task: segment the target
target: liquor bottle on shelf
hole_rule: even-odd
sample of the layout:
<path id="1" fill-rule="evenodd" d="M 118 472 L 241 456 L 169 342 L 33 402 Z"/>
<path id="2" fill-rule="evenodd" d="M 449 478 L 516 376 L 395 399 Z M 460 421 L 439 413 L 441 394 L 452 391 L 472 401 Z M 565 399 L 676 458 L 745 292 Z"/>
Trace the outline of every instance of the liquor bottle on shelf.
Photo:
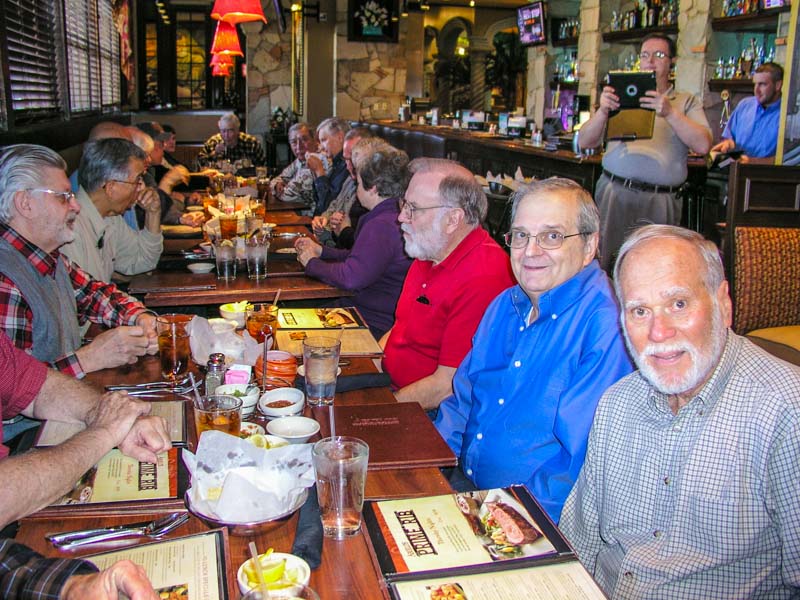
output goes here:
<path id="1" fill-rule="evenodd" d="M 717 64 L 714 75 L 714 79 L 724 79 L 726 74 L 725 61 L 721 56 L 717 62 Z"/>

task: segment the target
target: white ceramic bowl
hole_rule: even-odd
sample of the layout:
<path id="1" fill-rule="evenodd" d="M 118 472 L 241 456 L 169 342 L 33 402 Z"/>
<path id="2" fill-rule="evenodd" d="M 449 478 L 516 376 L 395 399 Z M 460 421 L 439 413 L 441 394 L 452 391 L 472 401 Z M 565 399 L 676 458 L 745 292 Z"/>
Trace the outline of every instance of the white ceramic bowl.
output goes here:
<path id="1" fill-rule="evenodd" d="M 301 416 L 286 416 L 270 421 L 267 425 L 267 430 L 269 434 L 285 439 L 291 444 L 300 444 L 306 442 L 318 432 L 320 428 L 319 423 L 313 419 Z"/>
<path id="2" fill-rule="evenodd" d="M 304 585 L 308 585 L 310 578 L 310 568 L 306 561 L 299 557 L 288 553 L 273 552 L 269 558 L 270 562 L 286 559 L 286 569 L 294 571 L 297 575 L 295 583 L 299 583 Z M 249 582 L 244 572 L 244 566 L 253 559 L 249 559 L 239 567 L 237 574 L 237 580 L 241 594 L 244 595 L 254 588 Z"/>
<path id="3" fill-rule="evenodd" d="M 208 263 L 202 262 L 200 263 L 193 263 L 188 265 L 188 269 L 193 273 L 198 274 L 208 273 L 212 271 L 216 266 L 212 263 Z"/>
<path id="4" fill-rule="evenodd" d="M 228 304 L 224 304 L 220 306 L 219 311 L 222 318 L 235 321 L 238 328 L 245 328 L 246 310 L 234 311 L 232 304 Z"/>
<path id="5" fill-rule="evenodd" d="M 258 403 L 260 389 L 256 386 L 250 386 L 247 384 L 225 384 L 217 387 L 215 393 L 222 395 L 230 395 L 242 399 L 242 416 L 246 418 L 253 414 Z"/>
<path id="6" fill-rule="evenodd" d="M 301 412 L 305 403 L 305 396 L 303 392 L 293 387 L 287 387 L 270 390 L 265 392 L 258 401 L 258 405 L 261 412 L 266 416 L 272 418 L 283 417 L 296 414 Z M 267 406 L 271 403 L 278 401 L 292 401 L 291 405 L 279 408 Z"/>

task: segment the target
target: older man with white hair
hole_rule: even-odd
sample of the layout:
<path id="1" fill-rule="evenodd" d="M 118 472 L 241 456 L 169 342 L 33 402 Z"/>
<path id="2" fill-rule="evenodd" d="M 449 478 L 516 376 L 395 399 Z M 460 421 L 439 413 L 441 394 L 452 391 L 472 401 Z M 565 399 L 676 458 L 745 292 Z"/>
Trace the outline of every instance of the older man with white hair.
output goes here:
<path id="1" fill-rule="evenodd" d="M 233 113 L 225 113 L 218 122 L 219 133 L 212 136 L 206 141 L 198 156 L 197 161 L 200 167 L 213 166 L 218 160 L 227 160 L 233 163 L 240 160 L 249 160 L 252 166 L 260 166 L 265 164 L 265 158 L 263 148 L 255 136 L 240 131 L 240 119 Z"/>
<path id="2" fill-rule="evenodd" d="M 729 330 L 733 311 L 718 248 L 695 232 L 673 226 L 651 225 L 635 231 L 621 247 L 614 270 L 615 283 L 627 345 L 639 369 L 608 389 L 598 406 L 581 475 L 565 505 L 559 524 L 583 563 L 611 598 L 796 599 L 800 592 L 800 369 L 776 358 Z"/>

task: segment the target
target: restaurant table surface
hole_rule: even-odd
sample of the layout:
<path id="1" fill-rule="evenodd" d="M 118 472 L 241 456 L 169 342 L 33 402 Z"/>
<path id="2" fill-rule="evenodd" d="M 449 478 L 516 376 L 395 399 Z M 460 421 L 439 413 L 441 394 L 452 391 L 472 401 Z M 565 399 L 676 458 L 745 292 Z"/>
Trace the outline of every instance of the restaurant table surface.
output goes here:
<path id="1" fill-rule="evenodd" d="M 295 255 L 282 255 L 271 252 L 267 265 L 268 277 L 258 282 L 249 279 L 244 261 L 240 261 L 237 278 L 229 282 L 217 280 L 215 272 L 195 274 L 187 270 L 181 261 L 182 253 L 197 246 L 201 240 L 171 239 L 166 241 L 161 265 L 178 261 L 179 268 L 160 269 L 132 277 L 128 287 L 128 292 L 141 298 L 147 307 L 157 307 L 220 304 L 245 300 L 252 302 L 264 302 L 272 300 L 278 289 L 282 290 L 281 299 L 288 300 L 327 299 L 352 296 L 352 292 L 324 283 L 319 280 L 306 276 Z M 281 233 L 310 234 L 306 226 L 278 226 L 270 250 L 291 247 L 295 238 L 280 238 Z M 212 257 L 202 262 L 214 262 Z"/>
<path id="2" fill-rule="evenodd" d="M 382 582 L 372 563 L 364 530 L 358 535 L 342 542 L 324 538 L 321 566 L 312 572 L 310 584 L 320 595 L 322 600 L 348 599 L 376 599 L 382 597 Z M 73 516 L 56 519 L 32 516 L 22 520 L 16 539 L 48 557 L 75 557 L 123 547 L 98 545 L 71 552 L 58 551 L 44 539 L 44 535 L 51 532 L 70 531 L 92 527 L 124 524 L 143 520 L 143 515 L 155 515 L 144 511 L 136 515 Z M 433 495 L 450 493 L 449 484 L 437 467 L 368 470 L 365 493 L 366 499 L 377 499 Z M 243 537 L 229 537 L 230 569 L 228 573 L 230 599 L 239 598 L 239 592 L 235 581 L 237 568 L 249 557 L 248 543 L 254 540 L 261 553 L 272 547 L 277 552 L 290 552 L 294 538 L 297 519 L 297 513 L 269 532 Z M 88 374 L 86 381 L 100 389 L 109 384 L 144 382 L 160 379 L 160 362 L 157 356 L 143 357 L 135 364 Z M 337 394 L 335 402 L 338 406 L 371 403 L 391 403 L 396 401 L 389 388 L 372 388 Z M 192 516 L 187 523 L 170 534 L 167 539 L 210 530 L 203 522 Z M 345 374 L 375 372 L 375 366 L 368 358 L 354 358 L 342 369 Z M 194 421 L 191 417 L 191 400 L 185 397 L 189 410 L 188 426 L 190 440 L 195 440 Z M 327 409 L 306 407 L 306 415 L 322 418 Z M 124 547 L 142 543 L 149 540 L 131 540 Z M 261 415 L 253 421 L 263 422 Z"/>

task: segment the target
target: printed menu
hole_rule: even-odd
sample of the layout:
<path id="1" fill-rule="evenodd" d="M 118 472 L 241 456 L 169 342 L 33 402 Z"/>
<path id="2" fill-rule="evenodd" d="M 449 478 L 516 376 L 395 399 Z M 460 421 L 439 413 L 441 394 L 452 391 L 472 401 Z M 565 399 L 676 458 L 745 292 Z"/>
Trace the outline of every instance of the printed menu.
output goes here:
<path id="1" fill-rule="evenodd" d="M 453 600 L 498 600 L 514 597 L 573 598 L 604 598 L 603 594 L 580 564 L 567 542 L 540 506 L 523 486 L 514 486 L 509 488 L 457 493 L 439 496 L 371 502 L 365 506 L 364 518 L 375 562 L 394 598 L 404 600 L 435 600 L 447 598 Z M 529 594 L 532 586 L 540 590 L 541 596 Z M 582 592 L 570 595 L 567 591 L 574 587 Z"/>
<path id="2" fill-rule="evenodd" d="M 87 471 L 70 491 L 43 512 L 68 511 L 85 513 L 113 511 L 118 512 L 139 512 L 146 510 L 166 509 L 176 506 L 183 507 L 182 495 L 187 486 L 188 478 L 178 455 L 179 450 L 175 448 L 158 455 L 158 461 L 154 464 L 139 461 L 125 455 L 117 449 L 112 450 L 101 459 L 96 466 Z"/>
<path id="3" fill-rule="evenodd" d="M 223 530 L 212 530 L 203 533 L 130 547 L 86 557 L 100 569 L 106 568 L 120 560 L 127 559 L 142 566 L 159 597 L 174 600 L 222 600 L 229 597 L 227 538 L 227 533 Z"/>

